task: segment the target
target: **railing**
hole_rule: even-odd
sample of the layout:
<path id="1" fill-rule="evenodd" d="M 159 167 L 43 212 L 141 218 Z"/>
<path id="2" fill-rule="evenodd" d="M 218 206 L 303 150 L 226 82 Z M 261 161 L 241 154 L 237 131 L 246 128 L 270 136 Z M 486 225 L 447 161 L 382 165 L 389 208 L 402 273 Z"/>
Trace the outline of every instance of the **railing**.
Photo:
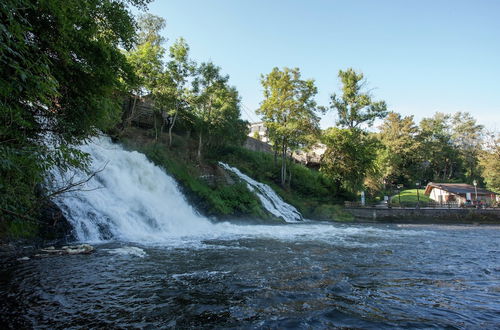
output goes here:
<path id="1" fill-rule="evenodd" d="M 443 203 L 431 201 L 423 202 L 424 201 L 416 202 L 403 202 L 399 203 L 391 202 L 367 203 L 363 205 L 359 202 L 345 201 L 345 208 L 495 208 L 495 209 L 499 208 L 499 204 L 491 205 L 487 204 L 477 205 L 469 205 L 457 202 L 453 202 Z"/>

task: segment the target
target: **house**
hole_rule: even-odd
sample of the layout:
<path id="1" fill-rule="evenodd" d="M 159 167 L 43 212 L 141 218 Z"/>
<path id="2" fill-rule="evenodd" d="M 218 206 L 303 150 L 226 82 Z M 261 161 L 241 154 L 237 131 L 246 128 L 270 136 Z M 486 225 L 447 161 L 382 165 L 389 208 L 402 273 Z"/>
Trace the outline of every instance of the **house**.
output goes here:
<path id="1" fill-rule="evenodd" d="M 425 195 L 428 195 L 431 200 L 441 203 L 457 203 L 462 204 L 468 201 L 482 201 L 489 204 L 498 200 L 497 194 L 491 191 L 481 188 L 477 188 L 473 185 L 462 183 L 455 184 L 449 183 L 435 183 L 431 182 L 427 184 L 425 191 Z M 475 197 L 477 192 L 477 198 Z"/>
<path id="2" fill-rule="evenodd" d="M 265 122 L 255 122 L 257 123 L 252 123 L 248 126 L 250 130 L 248 136 L 252 138 L 254 138 L 265 143 L 269 143 L 269 139 L 267 135 L 267 128 L 264 123 Z"/>

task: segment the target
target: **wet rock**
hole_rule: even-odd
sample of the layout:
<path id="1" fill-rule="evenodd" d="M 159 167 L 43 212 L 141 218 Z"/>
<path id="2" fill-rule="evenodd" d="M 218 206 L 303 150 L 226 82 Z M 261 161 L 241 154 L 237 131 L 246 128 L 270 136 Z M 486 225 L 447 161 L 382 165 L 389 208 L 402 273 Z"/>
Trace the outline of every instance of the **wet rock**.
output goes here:
<path id="1" fill-rule="evenodd" d="M 93 252 L 94 251 L 94 247 L 88 244 L 79 244 L 81 245 L 63 246 L 62 248 L 58 249 L 52 246 L 42 249 L 40 250 L 43 252 L 50 254 L 60 254 L 58 255 L 67 254 L 88 254 Z"/>
<path id="2" fill-rule="evenodd" d="M 94 251 L 94 247 L 88 244 L 80 244 L 82 245 L 67 246 L 63 246 L 62 250 L 63 249 L 68 254 L 88 254 Z"/>
<path id="3" fill-rule="evenodd" d="M 66 241 L 66 242 L 72 238 L 72 226 L 66 218 L 61 210 L 58 205 L 51 201 L 47 201 L 42 208 L 40 213 L 39 220 L 39 234 L 40 238 L 44 240 L 61 241 Z"/>

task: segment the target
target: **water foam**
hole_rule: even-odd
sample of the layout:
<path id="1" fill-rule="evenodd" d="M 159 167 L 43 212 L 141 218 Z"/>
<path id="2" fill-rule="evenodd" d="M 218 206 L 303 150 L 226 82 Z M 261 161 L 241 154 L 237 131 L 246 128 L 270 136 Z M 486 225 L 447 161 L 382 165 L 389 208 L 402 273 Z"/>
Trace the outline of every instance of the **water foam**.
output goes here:
<path id="1" fill-rule="evenodd" d="M 351 226 L 335 225 L 304 221 L 296 223 L 270 226 L 262 225 L 236 225 L 229 223 L 213 223 L 197 213 L 185 199 L 174 179 L 152 163 L 142 154 L 125 150 L 120 146 L 112 143 L 108 137 L 99 137 L 82 146 L 81 150 L 90 154 L 92 158 L 91 170 L 97 171 L 106 165 L 104 169 L 96 174 L 80 191 L 74 191 L 63 195 L 56 201 L 72 224 L 78 241 L 99 242 L 110 240 L 133 242 L 150 245 L 177 246 L 196 248 L 205 248 L 210 245 L 206 240 L 227 240 L 251 238 L 258 238 L 284 240 L 320 240 L 324 242 L 347 242 L 353 240 L 345 238 L 364 235 L 381 237 L 385 236 L 402 235 L 405 230 L 359 228 Z M 81 172 L 61 174 L 59 180 L 66 176 L 73 176 L 75 180 L 84 180 L 88 175 Z M 283 212 L 294 213 L 297 220 L 299 215 L 292 210 Z M 409 235 L 413 231 L 407 230 Z"/>
<path id="2" fill-rule="evenodd" d="M 148 255 L 147 254 L 143 249 L 137 247 L 131 246 L 124 246 L 126 247 L 117 248 L 108 250 L 108 253 L 119 255 L 127 255 L 134 256 L 142 258 L 143 258 Z"/>
<path id="3" fill-rule="evenodd" d="M 247 183 L 248 188 L 256 193 L 265 209 L 277 217 L 283 219 L 287 222 L 291 223 L 303 220 L 302 216 L 298 210 L 293 206 L 283 201 L 270 186 L 255 180 L 244 174 L 236 168 L 222 162 L 218 162 L 220 166 L 225 169 L 232 172 L 245 182 Z"/>
<path id="4" fill-rule="evenodd" d="M 145 242 L 162 240 L 172 236 L 178 237 L 195 233 L 204 233 L 212 226 L 209 220 L 201 216 L 186 202 L 175 181 L 161 169 L 153 164 L 141 153 L 125 151 L 121 146 L 112 143 L 108 137 L 99 137 L 79 149 L 90 154 L 92 158 L 91 170 L 96 171 L 103 169 L 79 191 L 74 191 L 63 196 L 56 202 L 61 206 L 73 225 L 77 238 L 82 241 L 99 241 L 110 239 Z M 88 174 L 81 172 L 64 174 L 74 176 L 74 180 L 84 180 Z"/>

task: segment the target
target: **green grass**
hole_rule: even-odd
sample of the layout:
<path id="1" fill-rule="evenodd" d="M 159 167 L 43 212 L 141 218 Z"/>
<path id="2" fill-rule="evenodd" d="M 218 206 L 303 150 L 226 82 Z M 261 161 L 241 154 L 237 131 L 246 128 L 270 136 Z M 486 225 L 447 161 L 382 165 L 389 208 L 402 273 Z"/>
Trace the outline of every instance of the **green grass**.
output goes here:
<path id="1" fill-rule="evenodd" d="M 179 182 L 190 202 L 195 204 L 202 212 L 209 216 L 218 216 L 223 218 L 228 216 L 267 219 L 272 218 L 262 207 L 256 195 L 248 190 L 247 186 L 242 181 L 229 184 L 221 177 L 217 177 L 218 167 L 207 165 L 202 166 L 195 161 L 195 157 L 191 155 L 189 142 L 181 137 L 176 136 L 176 147 L 169 149 L 163 140 L 156 142 L 144 136 L 140 130 L 130 130 L 121 141 L 125 147 L 143 153 L 154 163 L 164 169 Z M 217 178 L 211 182 L 203 178 L 207 173 Z"/>
<path id="2" fill-rule="evenodd" d="M 400 192 L 400 198 L 402 203 L 415 203 L 419 200 L 418 199 L 422 202 L 429 202 L 430 200 L 428 196 L 424 195 L 425 189 L 418 189 L 419 197 L 417 197 L 417 189 L 408 189 Z M 394 203 L 398 203 L 399 201 L 398 194 L 396 194 L 391 197 L 391 201 Z"/>
<path id="3" fill-rule="evenodd" d="M 335 186 L 317 170 L 311 169 L 299 164 L 291 162 L 288 166 L 288 171 L 291 171 L 291 183 L 285 187 L 280 186 L 280 159 L 276 165 L 272 154 L 253 151 L 245 149 L 241 147 L 230 147 L 214 157 L 214 161 L 217 159 L 237 168 L 242 172 L 256 180 L 270 185 L 285 201 L 293 205 L 307 218 L 325 220 L 349 220 L 343 212 L 343 202 L 350 197 L 345 195 L 345 192 L 337 190 Z"/>
<path id="4" fill-rule="evenodd" d="M 257 197 L 247 189 L 246 184 L 235 179 L 235 184 L 227 184 L 227 175 L 218 165 L 219 161 L 227 163 L 258 181 L 268 184 L 287 202 L 295 206 L 308 219 L 350 221 L 349 215 L 343 213 L 343 201 L 351 198 L 338 191 L 320 172 L 295 163 L 288 164 L 292 174 L 290 184 L 285 187 L 280 186 L 280 163 L 275 164 L 273 154 L 252 151 L 239 147 L 232 146 L 215 150 L 207 150 L 203 161 L 200 165 L 196 158 L 197 141 L 181 136 L 174 136 L 172 149 L 168 149 L 165 135 L 156 144 L 145 130 L 131 128 L 122 136 L 121 141 L 127 148 L 144 153 L 151 161 L 162 167 L 180 183 L 191 202 L 197 205 L 205 214 L 221 217 L 248 217 L 266 219 L 272 218 L 262 207 Z M 218 176 L 221 180 L 216 183 L 208 183 L 200 177 L 207 174 Z"/>

